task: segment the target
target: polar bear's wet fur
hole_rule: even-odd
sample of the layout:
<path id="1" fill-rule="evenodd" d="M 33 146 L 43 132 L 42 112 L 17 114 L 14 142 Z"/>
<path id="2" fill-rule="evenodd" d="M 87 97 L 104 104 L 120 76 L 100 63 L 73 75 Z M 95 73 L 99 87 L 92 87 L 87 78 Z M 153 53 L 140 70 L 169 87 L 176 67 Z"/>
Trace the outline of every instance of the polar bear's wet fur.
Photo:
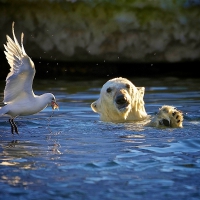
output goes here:
<path id="1" fill-rule="evenodd" d="M 121 122 L 136 121 L 140 121 L 149 119 L 150 121 L 146 125 L 158 127 L 170 127 L 174 128 L 178 127 L 182 127 L 183 117 L 182 113 L 172 106 L 168 106 L 166 105 L 159 109 L 158 113 L 154 117 L 150 117 L 146 112 L 144 104 L 145 104 L 143 98 L 144 98 L 145 88 L 143 87 L 137 87 L 130 81 L 128 79 L 119 77 L 120 78 L 115 78 L 108 81 L 104 84 L 101 90 L 99 99 L 92 103 L 91 106 L 92 110 L 100 114 L 100 120 L 107 122 Z"/>

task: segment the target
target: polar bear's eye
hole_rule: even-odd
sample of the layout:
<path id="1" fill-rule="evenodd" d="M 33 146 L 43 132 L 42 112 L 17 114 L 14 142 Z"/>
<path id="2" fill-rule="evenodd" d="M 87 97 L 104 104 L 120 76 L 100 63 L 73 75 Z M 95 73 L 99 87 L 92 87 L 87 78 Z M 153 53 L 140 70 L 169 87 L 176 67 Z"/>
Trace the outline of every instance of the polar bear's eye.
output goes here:
<path id="1" fill-rule="evenodd" d="M 109 93 L 113 90 L 109 87 L 109 89 L 108 87 L 106 91 Z"/>
<path id="2" fill-rule="evenodd" d="M 126 84 L 126 88 L 129 89 L 130 87 L 130 85 L 128 84 Z"/>

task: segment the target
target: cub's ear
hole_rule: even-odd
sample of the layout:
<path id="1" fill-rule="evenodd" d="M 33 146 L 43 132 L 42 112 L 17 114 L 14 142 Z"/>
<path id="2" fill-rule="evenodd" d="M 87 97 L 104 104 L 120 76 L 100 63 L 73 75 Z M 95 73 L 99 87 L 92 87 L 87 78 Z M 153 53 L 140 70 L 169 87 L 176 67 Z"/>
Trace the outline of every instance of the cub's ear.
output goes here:
<path id="1" fill-rule="evenodd" d="M 145 87 L 137 87 L 140 97 L 141 98 L 143 99 L 145 91 Z"/>
<path id="2" fill-rule="evenodd" d="M 100 105 L 98 100 L 94 102 L 91 104 L 91 107 L 94 112 L 100 113 Z"/>

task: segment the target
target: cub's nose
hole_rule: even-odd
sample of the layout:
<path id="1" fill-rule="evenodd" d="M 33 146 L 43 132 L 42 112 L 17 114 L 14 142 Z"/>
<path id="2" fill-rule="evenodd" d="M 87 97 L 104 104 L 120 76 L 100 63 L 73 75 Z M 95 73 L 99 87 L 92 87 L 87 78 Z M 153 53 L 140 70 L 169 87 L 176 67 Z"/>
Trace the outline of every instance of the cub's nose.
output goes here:
<path id="1" fill-rule="evenodd" d="M 126 103 L 127 102 L 127 98 L 123 95 L 118 95 L 115 100 L 117 104 L 121 105 Z"/>

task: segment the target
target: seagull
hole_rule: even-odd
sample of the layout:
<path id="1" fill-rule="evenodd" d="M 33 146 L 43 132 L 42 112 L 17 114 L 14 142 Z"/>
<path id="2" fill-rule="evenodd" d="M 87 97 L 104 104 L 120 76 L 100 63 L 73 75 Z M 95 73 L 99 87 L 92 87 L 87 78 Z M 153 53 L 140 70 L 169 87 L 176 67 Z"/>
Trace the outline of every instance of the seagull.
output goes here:
<path id="1" fill-rule="evenodd" d="M 58 103 L 57 105 L 55 96 L 51 93 L 46 93 L 39 96 L 34 94 L 32 87 L 34 77 L 36 70 L 33 62 L 29 56 L 27 55 L 23 46 L 23 41 L 24 33 L 21 34 L 21 47 L 16 38 L 14 30 L 14 21 L 12 24 L 12 30 L 14 41 L 6 34 L 7 42 L 4 46 L 6 51 L 4 51 L 8 62 L 10 66 L 10 71 L 7 76 L 6 81 L 4 92 L 4 98 L 3 103 L 4 101 L 5 106 L 0 108 L 0 116 L 5 115 L 9 115 L 10 117 L 9 122 L 11 126 L 11 130 L 12 134 L 19 134 L 17 126 L 13 120 L 18 116 L 25 116 L 35 114 L 46 108 L 50 103 L 53 110 L 59 108 Z"/>

